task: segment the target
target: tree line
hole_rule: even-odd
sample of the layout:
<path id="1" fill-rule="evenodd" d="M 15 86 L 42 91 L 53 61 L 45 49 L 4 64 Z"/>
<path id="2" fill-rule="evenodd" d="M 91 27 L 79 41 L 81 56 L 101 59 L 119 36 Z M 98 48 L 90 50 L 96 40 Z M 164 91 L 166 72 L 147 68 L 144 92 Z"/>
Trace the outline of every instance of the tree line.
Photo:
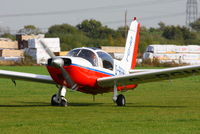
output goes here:
<path id="1" fill-rule="evenodd" d="M 59 37 L 61 42 L 61 47 L 62 51 L 68 50 L 72 49 L 76 47 L 80 47 L 84 46 L 89 47 L 112 46 L 124 46 L 125 44 L 127 31 L 128 27 L 123 26 L 116 29 L 109 28 L 109 27 L 104 25 L 99 21 L 92 19 L 88 20 L 84 20 L 79 25 L 74 26 L 67 24 L 62 24 L 50 26 L 45 34 L 46 37 Z M 181 26 L 167 25 L 162 22 L 158 23 L 158 28 L 149 28 L 142 26 L 140 32 L 140 36 L 139 53 L 143 53 L 148 45 L 153 44 L 170 44 L 183 45 L 187 45 L 191 44 L 200 45 L 200 19 L 190 24 L 190 27 Z M 37 34 L 42 33 L 40 29 L 32 25 L 28 25 L 18 31 L 18 33 L 27 34 Z M 1 37 L 6 37 L 10 38 L 14 40 L 16 37 L 8 32 L 4 32 L 6 33 L 1 34 Z"/>

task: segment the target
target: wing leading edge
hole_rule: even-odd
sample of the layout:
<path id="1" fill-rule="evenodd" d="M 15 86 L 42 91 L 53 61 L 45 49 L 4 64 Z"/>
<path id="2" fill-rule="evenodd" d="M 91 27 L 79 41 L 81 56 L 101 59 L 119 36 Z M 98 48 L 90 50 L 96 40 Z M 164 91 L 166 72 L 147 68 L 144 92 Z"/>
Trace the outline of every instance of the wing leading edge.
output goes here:
<path id="1" fill-rule="evenodd" d="M 12 71 L 0 70 L 0 78 L 6 78 L 14 80 L 23 80 L 28 81 L 39 82 L 44 83 L 55 84 L 55 83 L 51 77 L 47 75 L 41 75 L 29 73 L 16 72 Z"/>
<path id="2" fill-rule="evenodd" d="M 176 67 L 171 68 L 155 70 L 145 72 L 141 72 L 125 75 L 108 77 L 104 78 L 99 78 L 97 81 L 98 85 L 102 87 L 113 87 L 114 85 L 114 81 L 115 81 L 120 85 L 127 85 L 144 83 L 157 81 L 174 79 L 177 78 L 185 77 L 195 75 L 199 75 L 200 73 L 200 65 L 192 65 L 188 66 Z"/>

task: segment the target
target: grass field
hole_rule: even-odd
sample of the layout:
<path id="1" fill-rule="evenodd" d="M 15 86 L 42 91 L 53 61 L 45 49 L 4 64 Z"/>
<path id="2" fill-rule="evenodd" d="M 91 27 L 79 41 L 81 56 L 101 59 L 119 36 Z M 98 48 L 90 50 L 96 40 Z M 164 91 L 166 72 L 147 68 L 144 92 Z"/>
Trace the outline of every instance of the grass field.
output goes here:
<path id="1" fill-rule="evenodd" d="M 169 81 L 157 82 L 139 85 L 136 90 L 123 93 L 126 97 L 127 101 L 127 107 L 117 107 L 112 101 L 112 93 L 105 94 L 96 96 L 96 101 L 92 102 L 92 96 L 90 95 L 77 92 L 68 92 L 67 97 L 70 102 L 70 107 L 54 107 L 50 106 L 50 98 L 57 90 L 55 86 L 51 85 L 29 82 L 17 81 L 17 86 L 15 87 L 11 80 L 5 79 L 0 79 L 0 134 L 47 134 L 45 133 L 54 134 L 115 134 L 193 134 L 200 134 L 200 77 L 198 76 L 191 77 Z M 42 74 L 48 74 L 44 67 L 0 67 L 0 69 L 4 69 L 37 73 Z"/>

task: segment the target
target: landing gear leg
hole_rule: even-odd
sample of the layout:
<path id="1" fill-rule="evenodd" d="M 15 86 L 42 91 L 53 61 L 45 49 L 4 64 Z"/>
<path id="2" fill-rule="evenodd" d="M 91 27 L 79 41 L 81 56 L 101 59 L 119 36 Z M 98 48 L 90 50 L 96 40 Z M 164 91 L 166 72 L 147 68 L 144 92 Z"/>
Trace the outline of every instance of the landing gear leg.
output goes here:
<path id="1" fill-rule="evenodd" d="M 116 102 L 118 94 L 116 80 L 114 83 L 114 93 L 113 98 L 114 104 Z"/>
<path id="2" fill-rule="evenodd" d="M 113 100 L 117 105 L 118 106 L 125 106 L 126 102 L 124 95 L 121 94 L 119 95 L 118 96 L 117 85 L 115 81 L 114 86 L 114 93 Z"/>
<path id="3" fill-rule="evenodd" d="M 67 100 L 65 99 L 66 91 L 67 91 L 65 86 L 60 86 L 57 94 L 54 94 L 51 99 L 51 105 L 54 106 L 67 106 L 68 104 L 67 105 Z"/>

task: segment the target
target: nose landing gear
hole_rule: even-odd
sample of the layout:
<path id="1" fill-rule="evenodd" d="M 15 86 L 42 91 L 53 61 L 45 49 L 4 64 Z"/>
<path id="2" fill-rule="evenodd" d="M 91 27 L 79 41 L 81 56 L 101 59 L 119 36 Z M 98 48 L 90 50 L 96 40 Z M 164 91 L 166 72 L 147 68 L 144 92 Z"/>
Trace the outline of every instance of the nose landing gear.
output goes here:
<path id="1" fill-rule="evenodd" d="M 64 106 L 64 107 L 68 106 L 68 104 L 67 100 L 64 96 L 66 95 L 66 87 L 65 86 L 61 86 L 58 91 L 58 93 L 53 95 L 51 99 L 51 105 L 54 106 Z"/>

